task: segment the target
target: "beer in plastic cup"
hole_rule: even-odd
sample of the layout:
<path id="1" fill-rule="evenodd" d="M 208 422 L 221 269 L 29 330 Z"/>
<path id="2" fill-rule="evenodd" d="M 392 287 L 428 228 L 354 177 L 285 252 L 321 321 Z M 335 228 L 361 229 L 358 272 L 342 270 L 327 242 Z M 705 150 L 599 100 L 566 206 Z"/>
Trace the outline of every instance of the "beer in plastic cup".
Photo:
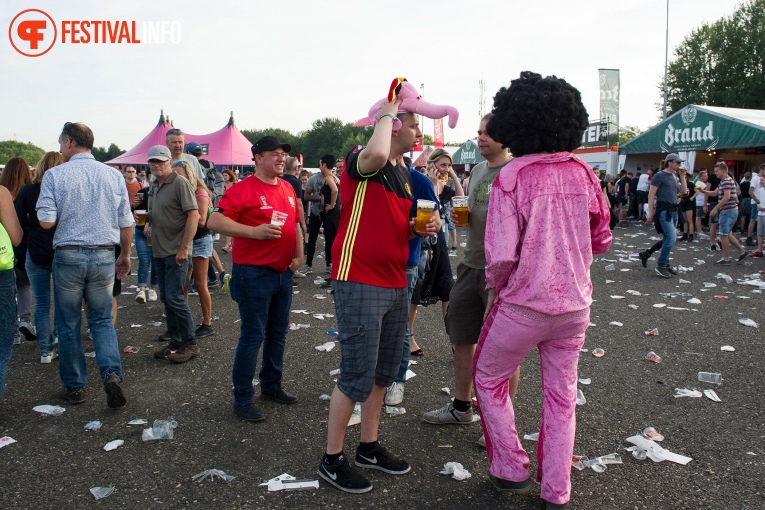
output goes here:
<path id="1" fill-rule="evenodd" d="M 289 214 L 274 210 L 272 214 L 271 224 L 278 227 L 283 227 Z"/>
<path id="2" fill-rule="evenodd" d="M 152 241 L 151 234 L 150 232 L 146 234 L 145 235 L 145 236 L 147 240 L 147 244 L 148 246 L 152 246 Z"/>
<path id="3" fill-rule="evenodd" d="M 436 206 L 436 203 L 428 200 L 418 199 L 417 204 L 417 215 L 415 221 L 415 230 L 418 234 L 425 235 L 428 233 L 426 227 L 430 221 Z"/>
<path id="4" fill-rule="evenodd" d="M 455 225 L 459 227 L 467 226 L 468 222 L 468 216 L 469 212 L 468 207 L 468 197 L 464 196 L 456 197 L 456 196 L 452 198 L 452 206 L 454 213 L 454 217 Z"/>
<path id="5" fill-rule="evenodd" d="M 146 221 L 147 217 L 147 211 L 145 210 L 136 210 L 136 225 L 139 226 L 145 226 Z"/>

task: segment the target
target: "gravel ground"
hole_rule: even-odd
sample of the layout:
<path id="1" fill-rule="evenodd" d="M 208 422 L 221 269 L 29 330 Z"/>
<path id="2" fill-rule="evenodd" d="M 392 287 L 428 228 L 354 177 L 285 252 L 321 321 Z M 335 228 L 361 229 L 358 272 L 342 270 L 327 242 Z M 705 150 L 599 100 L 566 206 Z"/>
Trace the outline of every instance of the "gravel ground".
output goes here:
<path id="1" fill-rule="evenodd" d="M 296 406 L 262 402 L 267 421 L 251 425 L 237 418 L 232 412 L 230 371 L 239 331 L 237 310 L 229 296 L 214 292 L 215 336 L 201 340 L 202 356 L 182 366 L 154 360 L 155 337 L 166 329 L 150 325 L 163 319 L 160 303 L 136 304 L 133 298 L 135 276 L 127 276 L 119 302 L 118 336 L 121 347 L 140 346 L 138 354 L 123 354 L 127 407 L 108 410 L 92 358 L 87 359 L 90 373 L 85 404 L 67 407 L 62 416 L 45 418 L 32 411 L 37 404 L 63 404 L 56 396 L 60 384 L 55 363 L 40 366 L 35 343 L 26 342 L 14 351 L 4 400 L 0 404 L 0 432 L 19 441 L 0 450 L 3 478 L 0 500 L 2 508 L 407 508 L 539 508 L 538 487 L 528 496 L 507 496 L 492 489 L 484 450 L 477 443 L 481 425 L 435 426 L 421 422 L 420 414 L 443 405 L 449 399 L 439 388 L 453 386 L 451 354 L 437 305 L 419 309 L 415 333 L 426 354 L 412 368 L 417 375 L 407 383 L 404 416 L 382 416 L 381 442 L 411 463 L 412 473 L 399 477 L 369 472 L 376 489 L 366 495 L 347 495 L 322 482 L 319 490 L 272 493 L 257 485 L 285 471 L 299 478 L 317 479 L 316 466 L 324 449 L 328 404 L 319 395 L 332 393 L 333 377 L 328 373 L 339 366 L 339 349 L 321 353 L 313 347 L 333 339 L 326 332 L 337 327 L 333 317 L 322 320 L 293 313 L 293 321 L 311 326 L 289 333 L 283 385 L 301 399 Z M 753 259 L 721 269 L 712 264 L 720 256 L 707 250 L 708 242 L 677 243 L 672 264 L 694 269 L 668 281 L 653 274 L 654 257 L 647 270 L 626 257 L 652 243 L 649 229 L 635 224 L 616 230 L 613 248 L 593 264 L 594 299 L 590 327 L 580 362 L 580 377 L 591 378 L 591 385 L 580 385 L 588 402 L 578 407 L 576 453 L 591 457 L 616 452 L 626 438 L 654 425 L 666 438 L 661 446 L 694 459 L 687 465 L 636 460 L 624 452 L 622 465 L 610 465 L 605 472 L 572 470 L 572 508 L 765 508 L 765 414 L 763 410 L 763 346 L 761 330 L 739 324 L 739 317 L 765 322 L 761 309 L 763 296 L 750 287 L 714 278 L 721 271 L 736 280 L 765 268 L 765 260 Z M 520 434 L 538 431 L 541 402 L 539 360 L 535 350 L 524 362 L 516 409 Z M 315 294 L 328 295 L 312 282 L 324 269 L 323 259 L 318 259 L 314 276 L 298 280 L 292 308 L 334 314 L 332 299 L 316 300 Z M 126 425 L 133 418 L 162 419 L 172 416 L 179 423 L 173 440 L 141 442 L 142 427 Z M 675 388 L 715 389 L 722 403 L 703 398 L 672 398 Z M 438 473 L 448 461 L 460 461 L 473 477 L 459 482 Z M 191 476 L 214 467 L 237 477 L 234 481 L 193 482 Z M 697 382 L 697 371 L 721 372 L 725 382 L 720 387 Z M 114 494 L 96 502 L 88 490 L 95 486 L 114 486 Z M 359 426 L 349 428 L 346 452 L 352 453 L 358 440 Z M 536 472 L 535 441 L 522 441 L 531 456 L 531 473 Z M 117 451 L 105 452 L 102 446 L 115 438 L 126 441 Z M 83 424 L 96 418 L 104 423 L 99 431 L 87 432 Z M 664 359 L 661 364 L 651 364 L 643 358 L 652 349 Z M 669 298 L 659 293 L 683 292 L 691 295 Z M 597 359 L 590 351 L 600 346 L 606 355 Z M 192 297 L 192 307 L 199 322 L 199 302 Z M 659 336 L 647 337 L 644 331 L 658 327 Z M 735 352 L 721 352 L 721 345 L 734 345 Z M 687 304 L 689 297 L 699 298 L 702 304 Z M 661 303 L 686 310 L 653 307 Z M 461 253 L 450 259 L 455 267 Z M 704 282 L 717 284 L 705 290 Z"/>

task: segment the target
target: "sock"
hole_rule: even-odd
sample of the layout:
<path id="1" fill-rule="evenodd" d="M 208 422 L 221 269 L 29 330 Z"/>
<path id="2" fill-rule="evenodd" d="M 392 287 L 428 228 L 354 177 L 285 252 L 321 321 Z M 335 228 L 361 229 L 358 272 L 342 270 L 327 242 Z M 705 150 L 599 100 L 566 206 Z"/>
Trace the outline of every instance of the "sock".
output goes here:
<path id="1" fill-rule="evenodd" d="M 470 409 L 472 405 L 470 401 L 462 401 L 458 399 L 454 398 L 453 405 L 456 410 L 462 412 L 466 412 Z"/>
<path id="2" fill-rule="evenodd" d="M 323 458 L 322 461 L 327 465 L 331 465 L 336 463 L 339 458 L 343 455 L 342 451 L 336 454 L 331 454 L 325 453 Z"/>
<path id="3" fill-rule="evenodd" d="M 375 442 L 360 442 L 359 445 L 359 451 L 367 453 L 372 451 L 377 447 L 378 443 L 378 441 L 373 441 Z"/>

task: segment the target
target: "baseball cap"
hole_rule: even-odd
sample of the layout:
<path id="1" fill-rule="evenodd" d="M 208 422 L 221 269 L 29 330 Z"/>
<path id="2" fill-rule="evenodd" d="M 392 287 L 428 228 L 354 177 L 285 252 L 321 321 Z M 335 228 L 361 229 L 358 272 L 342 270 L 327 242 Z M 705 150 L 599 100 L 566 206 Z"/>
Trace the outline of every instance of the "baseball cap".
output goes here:
<path id="1" fill-rule="evenodd" d="M 680 158 L 679 154 L 671 153 L 665 159 L 666 162 L 670 162 L 674 161 L 679 162 L 684 162 L 684 160 Z"/>
<path id="2" fill-rule="evenodd" d="M 253 156 L 253 161 L 255 155 L 260 154 L 266 151 L 274 150 L 278 148 L 282 148 L 286 152 L 291 152 L 291 145 L 286 143 L 281 143 L 276 137 L 272 136 L 265 136 L 260 139 L 253 145 L 251 149 Z"/>
<path id="3" fill-rule="evenodd" d="M 153 160 L 168 161 L 172 159 L 170 151 L 166 146 L 162 145 L 155 145 L 149 149 L 147 157 L 147 161 Z"/>
<path id="4" fill-rule="evenodd" d="M 196 142 L 189 142 L 186 146 L 185 148 L 185 152 L 191 154 L 198 155 L 202 155 L 204 151 L 203 150 L 200 144 Z"/>

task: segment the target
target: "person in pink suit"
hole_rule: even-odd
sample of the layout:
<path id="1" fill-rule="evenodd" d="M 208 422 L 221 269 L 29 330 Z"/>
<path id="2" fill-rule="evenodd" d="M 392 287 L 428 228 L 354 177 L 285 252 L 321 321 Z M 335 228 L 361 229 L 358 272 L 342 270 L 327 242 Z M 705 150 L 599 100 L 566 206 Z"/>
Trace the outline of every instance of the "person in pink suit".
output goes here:
<path id="1" fill-rule="evenodd" d="M 574 442 L 578 358 L 589 322 L 592 287 L 590 272 L 593 255 L 606 252 L 611 244 L 609 207 L 592 168 L 570 152 L 578 146 L 589 119 L 578 90 L 555 75 L 544 78 L 537 73 L 523 72 L 508 88 L 503 87 L 494 98 L 493 116 L 486 126 L 489 136 L 509 148 L 515 158 L 501 170 L 491 190 L 485 242 L 488 303 L 473 365 L 475 389 L 481 412 L 492 484 L 500 490 L 521 494 L 530 492 L 529 457 L 521 445 L 515 425 L 514 407 L 508 393 L 508 382 L 527 354 L 536 347 L 540 353 L 543 390 L 543 405 L 537 453 L 537 479 L 546 508 L 565 508 L 571 496 L 570 473 Z"/>

